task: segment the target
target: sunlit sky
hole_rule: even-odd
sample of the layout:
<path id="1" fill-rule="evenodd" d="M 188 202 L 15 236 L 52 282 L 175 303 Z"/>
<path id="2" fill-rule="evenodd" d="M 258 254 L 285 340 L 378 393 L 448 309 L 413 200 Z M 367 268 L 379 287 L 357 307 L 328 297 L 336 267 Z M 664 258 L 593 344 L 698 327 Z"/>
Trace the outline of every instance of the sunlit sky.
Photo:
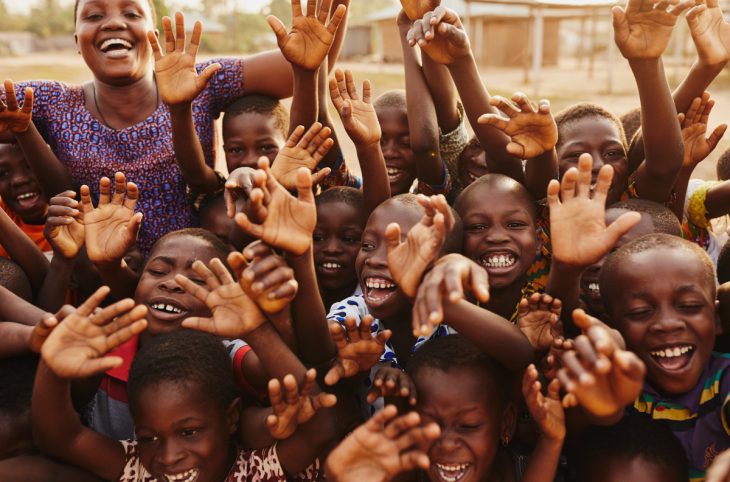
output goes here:
<path id="1" fill-rule="evenodd" d="M 23 13 L 32 7 L 40 4 L 42 0 L 27 0 L 17 1 L 12 0 L 4 2 L 12 14 L 13 13 Z M 264 6 L 268 4 L 270 0 L 234 0 L 240 9 L 246 11 L 257 12 Z M 174 0 L 170 2 L 176 7 L 184 9 L 191 7 L 197 7 L 201 4 L 199 0 Z M 73 0 L 60 0 L 61 5 L 69 5 L 73 3 Z"/>

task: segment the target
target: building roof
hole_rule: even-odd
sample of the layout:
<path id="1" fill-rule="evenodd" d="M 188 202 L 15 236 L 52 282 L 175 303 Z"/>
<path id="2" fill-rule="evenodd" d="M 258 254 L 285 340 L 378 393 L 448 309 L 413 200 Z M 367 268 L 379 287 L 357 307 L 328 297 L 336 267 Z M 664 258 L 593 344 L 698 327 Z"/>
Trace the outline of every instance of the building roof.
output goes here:
<path id="1" fill-rule="evenodd" d="M 612 6 L 622 4 L 621 0 L 473 0 L 469 2 L 462 0 L 443 0 L 443 5 L 454 10 L 462 17 L 491 17 L 514 18 L 530 18 L 536 9 L 542 9 L 545 17 L 559 17 L 557 18 L 588 16 L 592 15 L 595 9 L 607 9 Z M 396 18 L 401 9 L 401 6 L 393 6 L 370 15 L 360 21 L 353 22 L 357 24 L 363 24 Z"/>

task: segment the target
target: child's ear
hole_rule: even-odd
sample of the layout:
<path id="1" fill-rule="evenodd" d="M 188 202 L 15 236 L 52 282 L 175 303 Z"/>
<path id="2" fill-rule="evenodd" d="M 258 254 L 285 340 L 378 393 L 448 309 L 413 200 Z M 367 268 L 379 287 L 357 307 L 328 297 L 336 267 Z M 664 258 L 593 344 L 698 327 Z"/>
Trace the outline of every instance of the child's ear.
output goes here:
<path id="1" fill-rule="evenodd" d="M 500 441 L 502 445 L 506 447 L 513 438 L 516 428 L 518 409 L 517 404 L 510 402 L 503 412 L 502 417 L 500 431 Z"/>
<path id="2" fill-rule="evenodd" d="M 78 37 L 75 33 L 74 35 L 74 40 L 76 47 L 78 55 L 79 53 L 80 55 L 80 49 L 78 39 Z"/>
<path id="3" fill-rule="evenodd" d="M 230 404 L 226 412 L 226 417 L 228 426 L 229 434 L 233 435 L 239 428 L 239 423 L 241 408 L 241 402 L 240 398 L 236 397 Z"/>

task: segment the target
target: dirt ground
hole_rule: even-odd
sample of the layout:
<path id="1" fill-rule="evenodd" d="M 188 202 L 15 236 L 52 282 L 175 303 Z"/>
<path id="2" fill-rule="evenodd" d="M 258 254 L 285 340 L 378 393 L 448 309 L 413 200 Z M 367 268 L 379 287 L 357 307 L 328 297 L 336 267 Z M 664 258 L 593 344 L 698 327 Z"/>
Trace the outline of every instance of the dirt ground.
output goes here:
<path id="1" fill-rule="evenodd" d="M 557 112 L 563 108 L 577 101 L 593 101 L 620 115 L 639 104 L 638 96 L 631 72 L 625 60 L 619 58 L 614 62 L 610 93 L 607 64 L 600 62 L 595 63 L 591 76 L 587 63 L 581 66 L 576 60 L 562 60 L 559 66 L 543 68 L 540 77 L 538 97 L 550 99 L 553 112 Z M 5 78 L 11 78 L 17 81 L 31 79 L 51 79 L 74 83 L 87 81 L 90 75 L 80 56 L 74 53 L 52 53 L 0 58 L 0 70 Z M 367 77 L 372 82 L 375 96 L 386 90 L 404 87 L 401 65 L 361 62 L 355 63 L 341 62 L 338 67 L 351 69 L 358 84 Z M 482 71 L 484 81 L 491 93 L 507 95 L 520 90 L 535 98 L 535 85 L 528 80 L 524 69 L 490 69 Z M 710 120 L 710 129 L 720 123 L 730 123 L 730 88 L 724 73 L 720 83 L 710 92 L 717 103 Z M 713 154 L 695 170 L 695 177 L 714 179 L 716 158 L 726 149 L 730 148 L 730 134 L 727 134 Z M 677 85 L 689 68 L 689 65 L 670 65 L 665 68 L 671 88 Z M 354 148 L 338 123 L 336 129 L 342 142 L 347 159 L 354 159 Z M 336 114 L 331 107 L 334 120 L 338 121 Z M 358 167 L 353 165 L 353 170 L 359 171 Z"/>

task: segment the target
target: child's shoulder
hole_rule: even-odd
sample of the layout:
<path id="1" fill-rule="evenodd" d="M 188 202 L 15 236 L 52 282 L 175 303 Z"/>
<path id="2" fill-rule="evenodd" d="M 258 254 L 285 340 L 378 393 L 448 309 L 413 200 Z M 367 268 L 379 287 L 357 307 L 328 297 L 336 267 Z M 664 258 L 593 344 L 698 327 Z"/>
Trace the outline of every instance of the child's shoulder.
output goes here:
<path id="1" fill-rule="evenodd" d="M 239 449 L 238 457 L 225 482 L 285 482 L 289 480 L 302 482 L 319 480 L 320 468 L 319 460 L 315 460 L 305 471 L 293 477 L 287 477 L 281 465 L 276 448 L 276 444 L 266 448 L 250 450 Z"/>
<path id="2" fill-rule="evenodd" d="M 369 313 L 363 294 L 359 287 L 358 287 L 353 295 L 335 303 L 331 306 L 326 318 L 331 321 L 335 321 L 340 323 L 344 322 L 345 318 L 349 316 L 354 316 L 359 325 L 360 319 Z"/>

